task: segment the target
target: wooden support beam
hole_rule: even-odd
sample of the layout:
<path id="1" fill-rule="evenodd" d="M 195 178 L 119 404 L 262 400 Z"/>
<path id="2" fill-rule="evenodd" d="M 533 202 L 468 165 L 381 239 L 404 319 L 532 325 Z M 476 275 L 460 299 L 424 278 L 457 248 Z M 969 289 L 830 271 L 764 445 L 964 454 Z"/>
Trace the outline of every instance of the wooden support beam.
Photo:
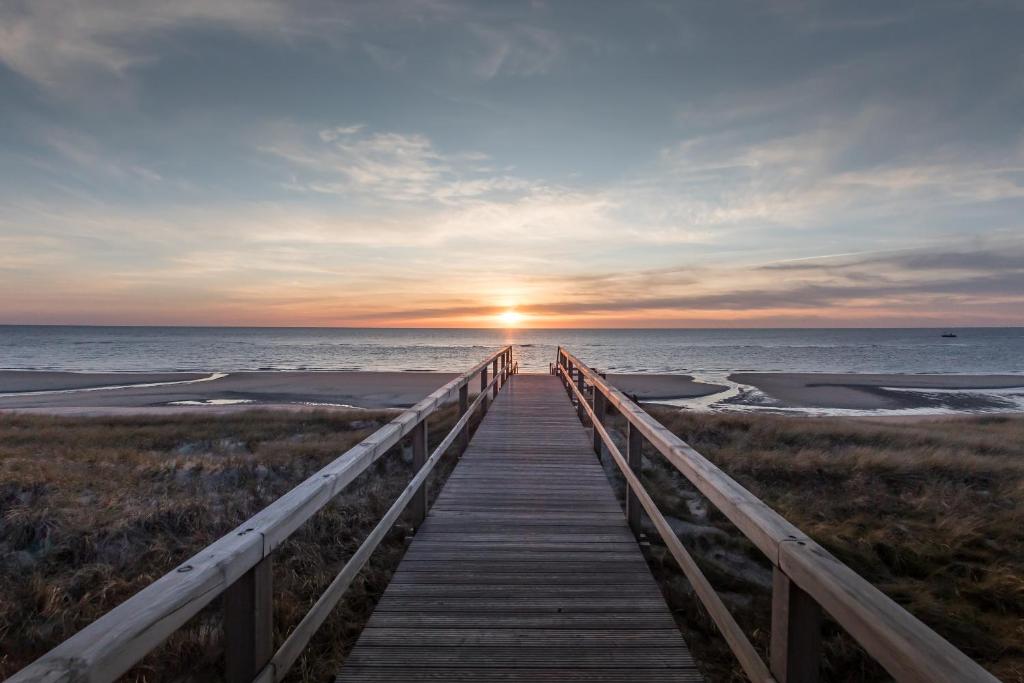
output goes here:
<path id="1" fill-rule="evenodd" d="M 488 398 L 486 394 L 488 387 L 488 369 L 486 365 L 480 370 L 480 393 L 484 395 L 484 397 L 481 403 L 481 416 L 487 411 L 488 405 Z"/>
<path id="2" fill-rule="evenodd" d="M 418 473 L 425 463 L 427 458 L 428 446 L 427 440 L 428 436 L 427 419 L 425 418 L 415 426 L 411 434 L 413 455 L 413 468 Z M 427 496 L 427 483 L 425 480 L 417 490 L 410 503 L 410 511 L 413 526 L 417 528 L 423 523 L 427 514 L 428 505 Z"/>
<path id="3" fill-rule="evenodd" d="M 636 476 L 638 480 L 642 481 L 642 458 L 643 436 L 639 429 L 631 422 L 627 422 L 627 461 L 630 469 Z M 634 491 L 627 485 L 627 495 L 626 506 L 628 523 L 635 536 L 639 539 L 642 533 L 642 507 Z"/>
<path id="4" fill-rule="evenodd" d="M 463 385 L 459 391 L 459 414 L 460 418 L 465 415 L 468 409 L 468 385 Z M 468 420 L 459 437 L 463 451 L 468 448 L 470 436 Z"/>
<path id="5" fill-rule="evenodd" d="M 818 683 L 821 654 L 821 608 L 810 596 L 789 579 L 779 567 L 775 567 L 773 575 L 772 613 L 770 657 L 771 671 L 779 683 Z"/>
<path id="6" fill-rule="evenodd" d="M 578 369 L 577 370 L 576 383 L 581 396 L 586 396 L 586 386 L 584 374 Z M 577 409 L 580 421 L 586 424 L 587 420 L 587 412 L 583 406 L 584 400 L 580 398 L 577 403 Z"/>
<path id="7" fill-rule="evenodd" d="M 593 447 L 596 454 L 601 458 L 603 449 L 603 442 L 597 428 L 596 423 L 604 424 L 606 408 L 606 401 L 602 393 L 595 387 L 593 393 L 593 399 L 594 403 L 593 407 L 596 421 L 593 431 Z"/>
<path id="8" fill-rule="evenodd" d="M 496 398 L 499 390 L 500 379 L 499 381 L 494 383 L 492 390 L 492 398 Z M 498 378 L 498 360 L 496 357 L 493 361 L 493 376 Z"/>
<path id="9" fill-rule="evenodd" d="M 265 558 L 244 574 L 224 592 L 225 679 L 227 683 L 250 683 L 269 661 L 273 653 L 272 586 L 272 555 Z"/>

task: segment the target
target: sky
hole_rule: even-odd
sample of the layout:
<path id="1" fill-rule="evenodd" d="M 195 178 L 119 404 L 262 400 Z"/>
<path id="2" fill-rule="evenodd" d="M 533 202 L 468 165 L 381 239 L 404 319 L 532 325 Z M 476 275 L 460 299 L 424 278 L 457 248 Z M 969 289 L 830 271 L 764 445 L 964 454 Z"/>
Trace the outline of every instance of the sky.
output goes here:
<path id="1" fill-rule="evenodd" d="M 653 2 L 524 2 L 244 0 L 0 0 L 0 323 L 354 326 L 761 327 L 1024 325 L 1024 3 L 1008 0 L 815 2 L 808 0 Z"/>

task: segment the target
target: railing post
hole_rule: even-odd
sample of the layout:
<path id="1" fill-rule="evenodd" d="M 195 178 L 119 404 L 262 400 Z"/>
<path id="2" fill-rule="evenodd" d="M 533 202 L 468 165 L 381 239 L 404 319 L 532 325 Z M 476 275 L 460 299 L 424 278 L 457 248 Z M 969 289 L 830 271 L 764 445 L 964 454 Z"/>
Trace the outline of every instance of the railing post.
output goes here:
<path id="1" fill-rule="evenodd" d="M 597 426 L 599 424 L 604 424 L 606 409 L 606 400 L 603 394 L 596 385 L 593 388 L 593 406 L 595 417 L 595 421 L 593 429 L 593 447 L 599 459 L 603 456 L 603 442 Z"/>
<path id="2" fill-rule="evenodd" d="M 812 598 L 789 579 L 779 567 L 775 567 L 773 574 L 772 613 L 770 657 L 770 668 L 778 683 L 816 683 L 819 679 L 819 668 L 821 652 L 821 608 Z"/>
<path id="3" fill-rule="evenodd" d="M 422 469 L 426 462 L 428 447 L 427 440 L 428 434 L 427 419 L 425 416 L 413 429 L 411 433 L 412 443 L 414 476 Z M 411 500 L 410 507 L 413 527 L 418 528 L 423 522 L 427 514 L 427 484 L 425 480 Z"/>
<path id="4" fill-rule="evenodd" d="M 486 365 L 480 370 L 480 393 L 484 395 L 481 401 L 481 416 L 487 411 L 488 405 L 488 398 L 486 395 L 488 380 L 488 369 Z"/>
<path id="5" fill-rule="evenodd" d="M 266 557 L 244 574 L 224 592 L 224 632 L 225 680 L 229 683 L 250 683 L 270 660 L 273 653 L 273 626 L 272 555 Z"/>
<path id="6" fill-rule="evenodd" d="M 497 378 L 498 376 L 498 360 L 496 356 L 492 363 L 493 372 L 493 376 Z M 499 381 L 495 382 L 492 391 L 492 398 L 496 398 L 499 390 L 500 378 Z"/>
<path id="7" fill-rule="evenodd" d="M 465 415 L 468 410 L 468 383 L 462 386 L 459 391 L 459 418 Z M 469 425 L 468 421 L 463 429 L 460 437 L 463 450 L 469 447 Z"/>
<path id="8" fill-rule="evenodd" d="M 627 421 L 627 464 L 641 482 L 643 436 L 639 429 L 631 422 Z M 627 521 L 635 536 L 639 539 L 642 533 L 642 508 L 639 500 L 630 486 L 626 486 L 626 499 Z"/>
<path id="9" fill-rule="evenodd" d="M 577 386 L 581 396 L 586 396 L 586 385 L 584 373 L 579 369 L 577 369 Z M 582 401 L 578 401 L 577 409 L 580 421 L 585 423 L 587 414 Z"/>

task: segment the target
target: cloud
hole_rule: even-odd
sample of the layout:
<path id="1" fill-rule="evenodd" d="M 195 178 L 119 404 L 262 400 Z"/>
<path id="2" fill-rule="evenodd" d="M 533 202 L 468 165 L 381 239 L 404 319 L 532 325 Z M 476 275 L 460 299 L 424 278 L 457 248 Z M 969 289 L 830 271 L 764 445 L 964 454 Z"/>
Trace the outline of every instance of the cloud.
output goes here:
<path id="1" fill-rule="evenodd" d="M 101 174 L 120 181 L 131 180 L 138 180 L 151 183 L 162 181 L 162 176 L 157 171 L 138 163 L 121 159 L 103 149 L 99 142 L 92 137 L 76 131 L 54 127 L 50 127 L 39 131 L 44 144 L 54 151 L 64 160 L 79 168 L 87 177 L 96 174 Z M 36 160 L 38 164 L 46 165 L 46 161 Z"/>
<path id="2" fill-rule="evenodd" d="M 455 205 L 472 198 L 519 195 L 536 188 L 532 182 L 506 174 L 493 174 L 483 163 L 487 156 L 475 152 L 448 153 L 438 150 L 430 139 L 422 134 L 369 130 L 362 123 L 322 129 L 314 138 L 295 126 L 278 127 L 259 147 L 260 151 L 286 161 L 292 168 L 293 179 L 287 183 L 291 189 L 341 196 L 360 196 L 390 202 L 430 202 Z"/>
<path id="3" fill-rule="evenodd" d="M 151 40 L 153 36 L 191 26 L 221 26 L 243 31 L 268 32 L 280 26 L 287 12 L 287 4 L 279 0 L 182 0 L 171 2 L 156 0 L 18 0 L 0 5 L 0 60 L 13 71 L 48 89 L 59 90 L 76 85 L 76 81 L 98 74 L 122 78 L 132 69 L 159 59 Z"/>
<path id="4" fill-rule="evenodd" d="M 540 27 L 521 24 L 517 25 L 490 26 L 473 23 L 469 25 L 470 32 L 477 38 L 480 51 L 477 55 L 473 70 L 476 75 L 485 80 L 491 80 L 500 74 L 510 76 L 532 76 L 546 74 L 563 52 L 562 43 L 554 32 Z"/>

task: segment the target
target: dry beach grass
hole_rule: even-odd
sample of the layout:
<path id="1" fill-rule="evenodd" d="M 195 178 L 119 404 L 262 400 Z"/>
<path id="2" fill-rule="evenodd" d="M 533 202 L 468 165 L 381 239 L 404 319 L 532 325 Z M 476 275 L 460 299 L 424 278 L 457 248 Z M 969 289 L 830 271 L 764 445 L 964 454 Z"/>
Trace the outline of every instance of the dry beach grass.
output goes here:
<path id="1" fill-rule="evenodd" d="M 277 497 L 386 421 L 387 412 L 297 413 L 254 411 L 224 416 L 82 418 L 0 415 L 0 638 L 0 676 L 6 676 L 66 638 Z M 1024 681 L 1024 419 L 1000 417 L 897 423 L 814 418 L 697 414 L 651 408 L 660 420 L 843 560 L 1005 681 Z M 397 452 L 384 458 L 280 550 L 275 561 L 275 620 L 279 643 L 409 480 L 411 469 Z M 757 553 L 679 477 L 650 452 L 644 480 L 760 649 L 767 647 L 770 570 Z M 299 663 L 292 679 L 322 681 L 334 674 L 404 551 L 400 530 L 389 537 Z M 218 675 L 221 632 L 217 602 L 132 671 L 132 680 L 208 680 Z M 689 642 L 710 681 L 743 681 L 732 657 L 664 550 L 654 542 L 647 554 Z M 852 642 L 829 625 L 825 663 L 827 681 L 883 680 L 884 676 Z M 450 410 L 432 421 L 435 443 L 453 419 Z M 434 480 L 436 487 L 455 460 L 449 456 Z"/>
<path id="2" fill-rule="evenodd" d="M 837 419 L 698 414 L 654 408 L 653 413 L 673 431 L 875 585 L 1004 681 L 1024 682 L 1024 419 L 1017 417 L 975 417 L 923 422 L 878 422 Z M 709 510 L 695 490 L 652 452 L 648 454 L 646 479 L 662 510 L 676 518 L 687 544 L 762 652 L 768 651 L 771 568 L 719 513 Z M 711 622 L 695 602 L 686 583 L 663 548 L 654 542 L 648 554 L 696 657 L 712 681 L 745 681 Z M 825 681 L 889 680 L 850 639 L 828 623 L 825 644 Z"/>
<path id="3" fill-rule="evenodd" d="M 0 582 L 0 679 L 21 668 L 268 504 L 391 418 L 389 412 L 251 412 L 228 416 L 77 418 L 0 415 Z M 413 471 L 399 452 L 384 457 L 275 553 L 275 626 L 278 643 L 301 617 L 409 481 Z M 296 666 L 292 679 L 322 681 L 333 675 L 375 604 L 402 552 L 404 531 L 397 529 L 384 542 Z M 217 600 L 131 672 L 128 680 L 214 680 L 219 676 L 222 629 Z M 432 444 L 440 440 L 454 419 L 450 408 L 431 421 Z M 449 454 L 433 479 L 435 489 L 455 460 Z"/>

